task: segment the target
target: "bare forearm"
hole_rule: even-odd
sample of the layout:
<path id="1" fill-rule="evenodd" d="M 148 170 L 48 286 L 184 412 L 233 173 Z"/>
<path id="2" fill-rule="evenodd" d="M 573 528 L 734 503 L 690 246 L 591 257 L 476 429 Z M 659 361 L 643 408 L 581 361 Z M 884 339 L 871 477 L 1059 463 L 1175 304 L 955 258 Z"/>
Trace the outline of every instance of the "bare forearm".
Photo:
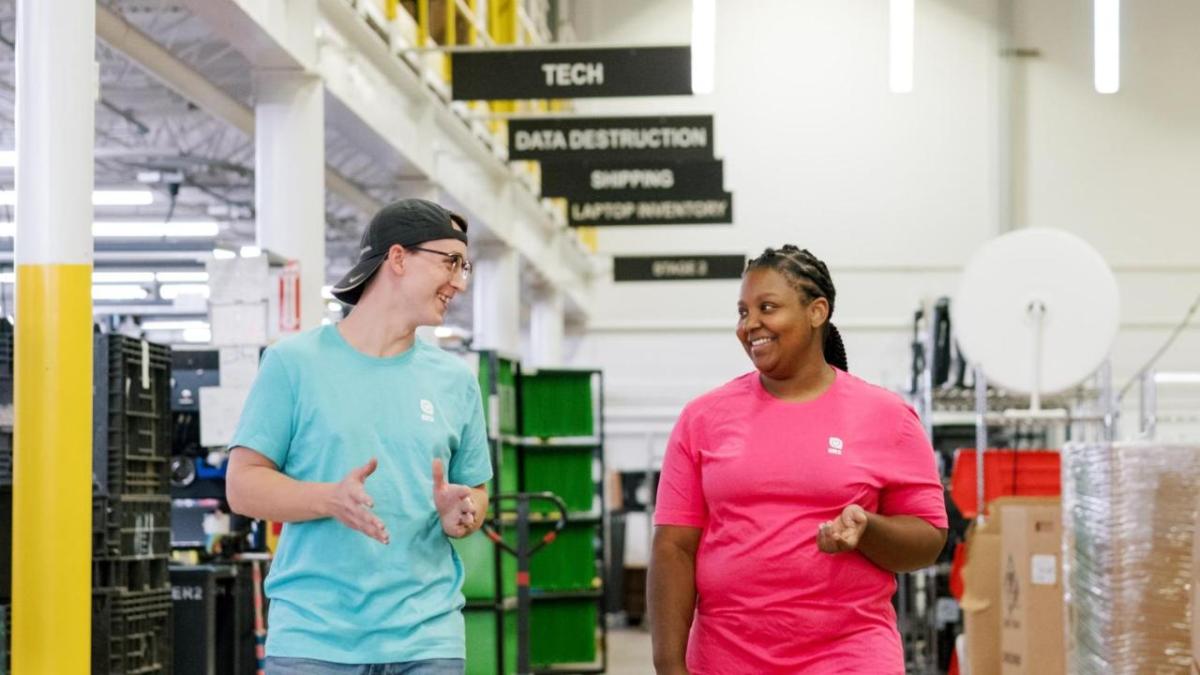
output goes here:
<path id="1" fill-rule="evenodd" d="M 648 588 L 652 627 L 653 660 L 656 672 L 660 675 L 686 673 L 685 661 L 688 637 L 695 609 L 695 557 L 674 545 L 656 543 L 648 574 Z"/>
<path id="2" fill-rule="evenodd" d="M 276 470 L 262 466 L 241 466 L 227 476 L 226 487 L 227 500 L 232 510 L 239 514 L 253 518 L 278 522 L 298 522 L 330 517 L 328 504 L 336 487 L 336 483 L 322 483 L 298 481 Z"/>
<path id="3" fill-rule="evenodd" d="M 868 515 L 868 523 L 858 547 L 859 551 L 876 565 L 893 572 L 908 572 L 925 567 L 933 563 L 945 544 L 946 531 L 934 527 L 926 521 L 912 516 L 886 516 L 872 513 Z"/>

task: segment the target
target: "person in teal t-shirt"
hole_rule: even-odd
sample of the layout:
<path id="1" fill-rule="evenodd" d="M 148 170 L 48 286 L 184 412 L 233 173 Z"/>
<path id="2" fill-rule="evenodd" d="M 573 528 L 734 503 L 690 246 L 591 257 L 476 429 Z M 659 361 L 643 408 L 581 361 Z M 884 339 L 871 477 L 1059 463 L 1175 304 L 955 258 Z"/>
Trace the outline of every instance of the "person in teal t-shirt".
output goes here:
<path id="1" fill-rule="evenodd" d="M 281 341 L 266 350 L 233 439 L 227 479 L 227 498 L 234 512 L 285 524 L 265 588 L 270 601 L 266 673 L 335 673 L 436 675 L 465 672 L 463 568 L 448 539 L 469 535 L 481 526 L 489 503 L 485 485 L 492 475 L 480 393 L 474 376 L 462 360 L 414 338 L 417 326 L 441 324 L 450 301 L 466 287 L 472 264 L 466 259 L 466 220 L 424 200 L 404 200 L 386 206 L 372 220 L 362 238 L 359 263 L 334 287 L 334 296 L 356 308 L 340 324 L 323 326 Z"/>

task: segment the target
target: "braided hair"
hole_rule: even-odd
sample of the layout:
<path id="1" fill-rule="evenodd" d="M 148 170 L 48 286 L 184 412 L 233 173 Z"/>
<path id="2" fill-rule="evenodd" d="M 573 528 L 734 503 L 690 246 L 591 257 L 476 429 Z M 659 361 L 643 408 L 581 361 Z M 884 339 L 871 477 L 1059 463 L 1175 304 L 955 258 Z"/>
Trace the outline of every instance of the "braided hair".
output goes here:
<path id="1" fill-rule="evenodd" d="M 755 269 L 773 269 L 781 273 L 795 289 L 807 299 L 825 298 L 829 306 L 829 316 L 822 328 L 822 342 L 824 358 L 830 364 L 844 371 L 848 371 L 847 357 L 844 345 L 838 329 L 829 321 L 834 311 L 836 292 L 827 265 L 806 249 L 801 249 L 789 243 L 778 249 L 768 248 L 760 255 L 747 263 L 746 272 Z"/>

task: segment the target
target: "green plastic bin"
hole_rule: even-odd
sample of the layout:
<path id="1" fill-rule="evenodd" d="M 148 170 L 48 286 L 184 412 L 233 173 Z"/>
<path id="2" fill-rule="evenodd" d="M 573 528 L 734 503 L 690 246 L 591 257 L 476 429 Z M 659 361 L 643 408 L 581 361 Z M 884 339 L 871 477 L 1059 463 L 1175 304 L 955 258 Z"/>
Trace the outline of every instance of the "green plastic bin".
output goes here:
<path id="1" fill-rule="evenodd" d="M 516 373 L 517 366 L 515 361 L 502 357 L 496 357 L 496 387 L 499 400 L 499 434 L 516 435 L 518 427 L 517 420 Z M 492 371 L 491 356 L 490 352 L 481 352 L 479 356 L 479 385 L 486 409 L 488 397 L 491 391 Z"/>
<path id="2" fill-rule="evenodd" d="M 536 667 L 568 663 L 573 664 L 593 663 L 597 657 L 597 602 L 595 598 L 572 598 L 568 599 L 535 599 L 532 606 L 531 621 L 531 641 L 530 650 L 531 664 Z"/>
<path id="3" fill-rule="evenodd" d="M 462 561 L 464 568 L 464 582 L 462 591 L 467 601 L 495 601 L 497 597 L 494 561 L 494 557 L 498 552 L 501 556 L 501 565 L 503 580 L 503 597 L 516 597 L 516 557 L 500 550 L 481 532 L 477 532 L 467 537 L 451 541 Z"/>
<path id="4" fill-rule="evenodd" d="M 466 608 L 464 612 L 466 639 L 466 675 L 496 675 L 502 672 L 507 675 L 516 673 L 517 663 L 517 614 L 515 609 L 503 611 L 503 636 L 497 634 L 497 616 L 501 613 L 492 608 Z M 504 668 L 501 672 L 497 666 L 497 646 L 500 639 L 504 641 Z"/>
<path id="5" fill-rule="evenodd" d="M 563 499 L 570 512 L 592 512 L 596 485 L 593 479 L 594 447 L 525 446 L 522 450 L 524 457 L 525 490 L 529 492 L 549 491 Z M 555 510 L 553 503 L 543 500 L 537 500 L 530 503 L 531 511 L 544 513 Z"/>
<path id="6" fill-rule="evenodd" d="M 532 374 L 522 374 L 520 381 L 522 416 L 521 436 L 542 438 L 591 436 L 595 435 L 593 411 L 593 371 L 540 370 Z"/>

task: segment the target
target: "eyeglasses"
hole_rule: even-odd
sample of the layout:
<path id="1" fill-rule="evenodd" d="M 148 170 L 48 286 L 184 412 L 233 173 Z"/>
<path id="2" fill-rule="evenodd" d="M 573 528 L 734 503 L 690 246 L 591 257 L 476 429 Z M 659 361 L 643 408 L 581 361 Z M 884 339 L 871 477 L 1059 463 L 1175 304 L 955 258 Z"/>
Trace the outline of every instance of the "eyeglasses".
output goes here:
<path id="1" fill-rule="evenodd" d="M 445 257 L 449 263 L 451 274 L 460 274 L 464 281 L 469 279 L 473 270 L 473 264 L 463 256 L 457 253 L 450 253 L 414 246 L 406 247 L 410 250 L 432 253 Z"/>

